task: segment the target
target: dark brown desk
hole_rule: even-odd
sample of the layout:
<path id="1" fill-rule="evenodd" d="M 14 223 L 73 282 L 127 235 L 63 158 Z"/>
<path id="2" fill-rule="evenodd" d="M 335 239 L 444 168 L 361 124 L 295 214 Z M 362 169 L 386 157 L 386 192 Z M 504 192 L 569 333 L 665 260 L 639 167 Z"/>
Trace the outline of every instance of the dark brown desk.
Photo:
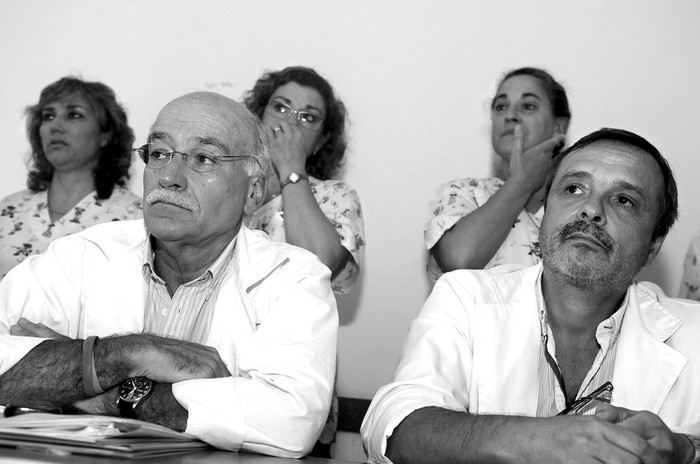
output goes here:
<path id="1" fill-rule="evenodd" d="M 160 458 L 137 460 L 131 461 L 136 463 L 179 464 L 316 464 L 350 464 L 350 461 L 346 461 L 308 457 L 301 460 L 285 458 L 278 458 L 245 453 L 238 453 L 212 450 L 208 450 Z M 7 447 L 0 447 L 0 464 L 43 464 L 47 463 L 68 464 L 108 464 L 123 463 L 124 459 L 80 455 L 74 454 L 63 456 L 40 452 L 34 452 L 14 449 Z"/>

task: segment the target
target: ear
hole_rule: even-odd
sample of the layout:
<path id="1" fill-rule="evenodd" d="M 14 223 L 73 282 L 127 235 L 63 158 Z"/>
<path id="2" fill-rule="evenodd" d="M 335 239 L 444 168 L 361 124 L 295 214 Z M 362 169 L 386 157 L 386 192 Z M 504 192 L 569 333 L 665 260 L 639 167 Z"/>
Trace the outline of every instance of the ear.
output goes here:
<path id="1" fill-rule="evenodd" d="M 112 135 L 111 132 L 102 132 L 101 141 L 101 147 L 105 147 L 111 140 Z"/>
<path id="2" fill-rule="evenodd" d="M 318 150 L 328 141 L 330 137 L 330 133 L 328 133 L 321 135 L 321 136 L 317 142 L 313 150 L 308 156 L 312 156 L 315 155 Z"/>
<path id="3" fill-rule="evenodd" d="M 262 205 L 265 198 L 266 182 L 264 176 L 254 178 L 250 178 L 249 181 L 248 189 L 244 206 L 244 215 L 250 215 L 259 209 Z"/>
<path id="4" fill-rule="evenodd" d="M 566 135 L 565 134 L 567 133 L 570 121 L 570 119 L 566 118 L 559 117 L 555 119 L 555 132 L 558 133 Z"/>
<path id="5" fill-rule="evenodd" d="M 666 237 L 659 237 L 652 242 L 650 247 L 649 254 L 647 261 L 645 266 L 650 264 L 655 258 L 658 254 L 663 243 Z"/>

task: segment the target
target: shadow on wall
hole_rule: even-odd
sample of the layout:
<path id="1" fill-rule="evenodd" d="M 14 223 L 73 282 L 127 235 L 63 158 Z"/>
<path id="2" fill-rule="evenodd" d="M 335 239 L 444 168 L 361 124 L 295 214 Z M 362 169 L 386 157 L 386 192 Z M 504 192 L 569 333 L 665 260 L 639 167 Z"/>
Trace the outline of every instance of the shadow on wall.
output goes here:
<path id="1" fill-rule="evenodd" d="M 342 295 L 336 295 L 337 304 L 339 316 L 339 326 L 351 325 L 356 318 L 364 285 L 364 273 L 361 272 L 355 286 L 348 294 Z"/>

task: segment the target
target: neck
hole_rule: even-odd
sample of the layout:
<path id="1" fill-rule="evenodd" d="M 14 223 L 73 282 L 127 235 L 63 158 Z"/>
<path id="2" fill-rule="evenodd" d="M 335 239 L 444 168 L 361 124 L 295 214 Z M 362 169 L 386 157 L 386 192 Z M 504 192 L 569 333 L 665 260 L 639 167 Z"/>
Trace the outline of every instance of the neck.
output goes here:
<path id="1" fill-rule="evenodd" d="M 238 230 L 232 233 L 203 243 L 194 244 L 175 242 L 166 242 L 153 238 L 152 243 L 154 254 L 154 266 L 156 274 L 163 279 L 170 294 L 172 296 L 179 286 L 198 278 L 213 264 L 236 235 Z"/>
<path id="2" fill-rule="evenodd" d="M 545 266 L 542 277 L 542 290 L 547 309 L 548 320 L 553 330 L 571 339 L 594 336 L 598 325 L 613 314 L 619 307 L 625 296 L 627 289 L 616 289 L 600 287 L 594 290 L 587 288 L 583 289 L 574 286 L 562 276 L 549 272 Z"/>
<path id="3" fill-rule="evenodd" d="M 94 190 L 94 180 L 91 172 L 82 172 L 64 173 L 54 172 L 52 179 L 47 192 L 49 208 L 56 213 L 64 214 L 71 210 L 75 205 L 89 193 Z"/>

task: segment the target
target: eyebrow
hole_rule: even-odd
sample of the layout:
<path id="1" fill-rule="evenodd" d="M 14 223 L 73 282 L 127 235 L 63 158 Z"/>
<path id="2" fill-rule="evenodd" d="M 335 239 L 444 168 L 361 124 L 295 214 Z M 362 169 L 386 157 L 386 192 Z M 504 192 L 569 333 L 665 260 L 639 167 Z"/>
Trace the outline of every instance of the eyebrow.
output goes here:
<path id="1" fill-rule="evenodd" d="M 147 142 L 149 143 L 153 142 L 155 140 L 163 140 L 168 141 L 170 138 L 167 133 L 161 132 L 152 132 L 148 135 Z"/>
<path id="2" fill-rule="evenodd" d="M 534 93 L 530 92 L 527 92 L 522 94 L 517 98 L 521 98 L 532 97 L 541 100 L 540 96 Z M 497 95 L 494 99 L 494 101 L 503 98 L 508 98 L 508 95 L 505 93 L 504 93 Z"/>
<path id="3" fill-rule="evenodd" d="M 213 137 L 197 137 L 199 136 L 193 138 L 200 144 L 213 146 L 217 148 L 227 154 L 230 153 L 228 149 L 224 144 L 224 143 L 217 139 Z"/>
<path id="4" fill-rule="evenodd" d="M 292 101 L 284 97 L 278 95 L 278 96 L 274 97 L 275 99 L 279 99 L 281 100 L 289 106 L 291 107 L 292 105 Z M 323 115 L 325 113 L 318 108 L 314 106 L 310 105 L 306 105 L 302 110 L 306 110 L 311 109 L 317 111 Z"/>
<path id="5" fill-rule="evenodd" d="M 203 145 L 207 145 L 215 147 L 219 150 L 227 154 L 229 151 L 224 143 L 213 137 L 204 137 L 196 136 L 191 138 L 199 144 Z M 163 132 L 152 132 L 148 137 L 147 141 L 150 143 L 157 140 L 166 142 L 166 143 L 170 142 L 171 138 L 167 133 Z"/>

